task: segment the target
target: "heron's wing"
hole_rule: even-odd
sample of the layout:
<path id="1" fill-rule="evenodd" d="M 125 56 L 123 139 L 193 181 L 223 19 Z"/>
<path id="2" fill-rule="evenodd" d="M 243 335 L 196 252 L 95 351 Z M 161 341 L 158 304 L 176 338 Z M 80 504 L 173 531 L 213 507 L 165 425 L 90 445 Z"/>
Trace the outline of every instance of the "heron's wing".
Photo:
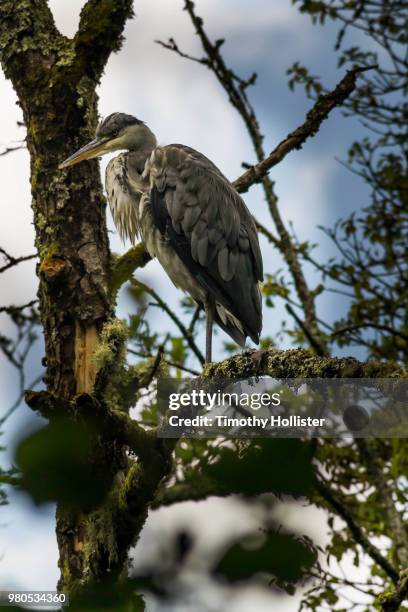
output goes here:
<path id="1" fill-rule="evenodd" d="M 150 175 L 151 191 L 150 196 L 154 222 L 171 243 L 180 258 L 202 286 L 230 313 L 241 323 L 243 333 L 258 342 L 262 325 L 261 302 L 258 281 L 262 280 L 262 261 L 256 228 L 252 217 L 239 194 L 213 163 L 203 155 L 188 147 L 181 145 L 171 145 L 156 148 L 146 166 L 145 173 Z M 220 308 L 217 314 L 220 324 L 226 329 L 230 324 Z"/>
<path id="2" fill-rule="evenodd" d="M 110 208 L 115 225 L 122 240 L 129 239 L 133 244 L 139 233 L 138 223 L 137 210 L 141 194 L 137 189 L 134 182 L 129 180 L 127 165 L 128 153 L 123 153 L 111 159 L 107 166 L 105 177 L 105 187 Z"/>

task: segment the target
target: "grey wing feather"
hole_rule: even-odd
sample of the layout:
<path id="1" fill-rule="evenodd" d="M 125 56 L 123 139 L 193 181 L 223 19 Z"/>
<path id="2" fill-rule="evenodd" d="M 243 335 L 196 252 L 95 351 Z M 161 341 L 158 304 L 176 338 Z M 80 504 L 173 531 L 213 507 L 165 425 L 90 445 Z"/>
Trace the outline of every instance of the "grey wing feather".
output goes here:
<path id="1" fill-rule="evenodd" d="M 165 231 L 174 248 L 185 264 L 207 291 L 241 323 L 244 333 L 258 343 L 262 322 L 260 293 L 258 283 L 263 277 L 262 260 L 255 223 L 243 200 L 231 184 L 211 161 L 195 150 L 182 145 L 170 145 L 156 148 L 145 168 L 145 174 L 150 180 L 153 217 L 160 220 L 161 231 Z M 224 321 L 223 328 L 228 327 Z"/>

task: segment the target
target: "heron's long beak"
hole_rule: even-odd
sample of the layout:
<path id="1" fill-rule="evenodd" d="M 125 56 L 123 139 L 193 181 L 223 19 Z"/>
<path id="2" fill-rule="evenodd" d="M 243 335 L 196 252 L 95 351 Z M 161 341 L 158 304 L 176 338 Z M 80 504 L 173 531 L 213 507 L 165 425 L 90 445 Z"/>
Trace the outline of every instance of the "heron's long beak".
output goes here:
<path id="1" fill-rule="evenodd" d="M 65 160 L 59 165 L 59 169 L 63 169 L 74 165 L 84 160 L 90 159 L 107 152 L 106 145 L 109 139 L 107 138 L 96 138 L 87 144 Z"/>

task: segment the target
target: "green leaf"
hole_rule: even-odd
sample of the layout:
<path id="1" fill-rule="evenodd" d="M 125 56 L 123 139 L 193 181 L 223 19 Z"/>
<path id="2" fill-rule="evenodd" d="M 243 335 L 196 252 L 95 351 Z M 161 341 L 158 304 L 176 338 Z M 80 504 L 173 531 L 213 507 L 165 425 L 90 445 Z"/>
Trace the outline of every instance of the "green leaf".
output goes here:
<path id="1" fill-rule="evenodd" d="M 129 580 L 122 583 L 119 590 L 115 582 L 107 581 L 106 583 L 96 585 L 70 602 L 70 608 L 72 602 L 74 610 L 85 610 L 88 612 L 102 612 L 106 611 L 119 612 L 145 612 L 145 604 L 143 596 L 137 593 L 136 590 L 138 585 L 136 580 Z"/>
<path id="2" fill-rule="evenodd" d="M 281 580 L 292 582 L 299 581 L 316 561 L 316 554 L 309 544 L 290 535 L 274 532 L 268 532 L 261 537 L 258 534 L 250 540 L 247 538 L 234 544 L 223 556 L 214 569 L 215 574 L 223 577 L 230 582 L 248 580 L 262 574 L 271 575 Z"/>
<path id="3" fill-rule="evenodd" d="M 171 339 L 171 343 L 172 347 L 170 353 L 171 359 L 176 362 L 182 364 L 185 359 L 185 349 L 183 339 L 182 337 L 176 337 Z"/>
<path id="4" fill-rule="evenodd" d="M 29 435 L 19 443 L 16 453 L 16 461 L 22 472 L 22 486 L 32 497 L 36 504 L 51 501 L 58 501 L 70 506 L 88 509 L 100 503 L 105 496 L 112 481 L 106 470 L 95 473 L 91 463 L 91 458 L 95 451 L 95 436 L 89 427 L 63 419 L 59 419 Z"/>
<path id="5" fill-rule="evenodd" d="M 314 471 L 312 463 L 311 445 L 296 439 L 260 439 L 251 442 L 247 449 L 240 456 L 233 450 L 229 448 L 224 448 L 220 451 L 218 460 L 203 467 L 205 475 L 223 486 L 246 495 L 254 495 L 264 492 L 272 492 L 276 494 L 287 494 L 295 497 L 310 494 L 314 480 Z"/>

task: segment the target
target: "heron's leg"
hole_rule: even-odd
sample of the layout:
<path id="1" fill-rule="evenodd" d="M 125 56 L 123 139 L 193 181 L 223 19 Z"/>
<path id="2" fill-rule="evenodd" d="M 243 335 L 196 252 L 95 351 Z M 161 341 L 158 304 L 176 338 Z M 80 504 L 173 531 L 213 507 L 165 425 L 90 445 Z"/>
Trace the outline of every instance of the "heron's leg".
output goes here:
<path id="1" fill-rule="evenodd" d="M 214 315 L 214 301 L 208 295 L 204 307 L 205 307 L 206 319 L 206 344 L 205 359 L 206 363 L 210 363 L 212 358 L 212 334 Z"/>

